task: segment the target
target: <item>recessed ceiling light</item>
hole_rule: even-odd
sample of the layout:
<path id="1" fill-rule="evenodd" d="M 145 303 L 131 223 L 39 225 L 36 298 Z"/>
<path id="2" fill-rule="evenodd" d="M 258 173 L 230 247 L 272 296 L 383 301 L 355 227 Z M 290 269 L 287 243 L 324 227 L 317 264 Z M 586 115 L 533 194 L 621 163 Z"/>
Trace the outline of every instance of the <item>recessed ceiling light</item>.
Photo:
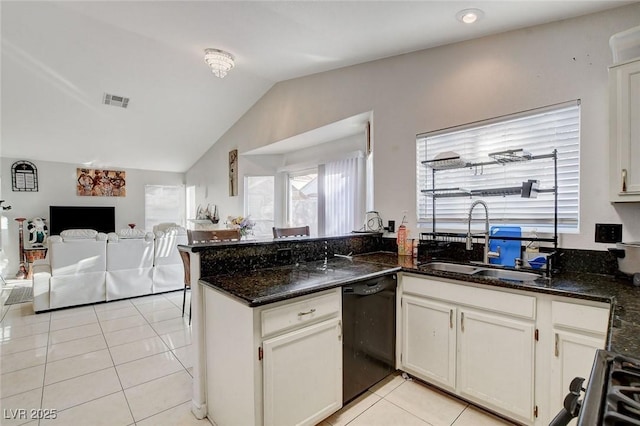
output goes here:
<path id="1" fill-rule="evenodd" d="M 484 13 L 481 9 L 471 8 L 462 10 L 456 14 L 456 18 L 461 22 L 467 24 L 471 24 L 477 21 L 483 17 Z"/>

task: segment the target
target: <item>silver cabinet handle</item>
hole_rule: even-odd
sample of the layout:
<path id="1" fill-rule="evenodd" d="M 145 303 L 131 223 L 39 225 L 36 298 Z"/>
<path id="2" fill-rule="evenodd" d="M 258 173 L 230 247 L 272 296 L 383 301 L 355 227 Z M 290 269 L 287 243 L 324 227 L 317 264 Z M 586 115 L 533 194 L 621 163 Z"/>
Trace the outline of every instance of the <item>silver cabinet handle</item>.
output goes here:
<path id="1" fill-rule="evenodd" d="M 454 310 L 450 309 L 450 328 L 453 328 L 453 311 Z"/>
<path id="2" fill-rule="evenodd" d="M 464 331 L 464 312 L 462 312 L 461 315 L 461 331 L 465 332 Z"/>
<path id="3" fill-rule="evenodd" d="M 627 169 L 622 169 L 622 192 L 626 192 L 627 190 Z"/>
<path id="4" fill-rule="evenodd" d="M 558 333 L 555 333 L 555 346 L 554 353 L 556 357 L 559 357 L 559 337 Z"/>
<path id="5" fill-rule="evenodd" d="M 314 308 L 306 312 L 299 312 L 298 315 L 300 317 L 307 315 L 308 315 L 312 314 L 316 312 L 316 309 Z"/>

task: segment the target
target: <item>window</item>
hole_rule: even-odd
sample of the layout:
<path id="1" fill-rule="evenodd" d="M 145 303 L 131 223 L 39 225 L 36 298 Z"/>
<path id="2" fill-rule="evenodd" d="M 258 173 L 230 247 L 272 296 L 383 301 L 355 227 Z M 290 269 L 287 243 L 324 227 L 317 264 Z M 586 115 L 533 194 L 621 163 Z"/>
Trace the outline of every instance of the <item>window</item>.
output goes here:
<path id="1" fill-rule="evenodd" d="M 185 188 L 181 185 L 172 186 L 164 185 L 145 185 L 145 229 L 149 231 L 157 224 L 169 222 L 184 226 L 185 222 Z"/>
<path id="2" fill-rule="evenodd" d="M 479 163 L 492 161 L 488 154 L 507 150 L 522 149 L 534 156 L 549 154 L 556 148 L 558 155 L 557 169 L 558 177 L 558 217 L 559 229 L 565 232 L 577 232 L 579 219 L 579 148 L 580 108 L 579 101 L 563 104 L 473 124 L 417 135 L 417 213 L 419 226 L 431 227 L 433 216 L 432 196 L 422 193 L 422 189 L 443 188 L 460 188 L 472 190 L 521 186 L 530 179 L 538 180 L 540 189 L 554 189 L 554 165 L 552 159 L 507 163 L 500 165 L 465 167 L 434 172 L 422 163 L 444 153 L 458 154 L 464 163 Z M 541 193 L 535 198 L 520 198 L 513 196 L 478 197 L 488 203 L 491 223 L 509 224 L 523 227 L 527 230 L 551 231 L 554 219 L 554 193 Z M 468 197 L 452 197 L 437 197 L 436 208 L 436 219 L 438 231 L 445 229 L 459 229 L 466 224 L 470 204 L 474 201 Z"/>
<path id="3" fill-rule="evenodd" d="M 358 152 L 346 158 L 321 164 L 316 167 L 294 172 L 289 172 L 287 180 L 287 220 L 288 226 L 302 226 L 309 225 L 311 235 L 338 235 L 350 232 L 361 228 L 364 213 L 365 197 L 365 167 L 362 153 Z"/>
<path id="4" fill-rule="evenodd" d="M 275 189 L 274 176 L 245 176 L 245 215 L 250 217 L 255 223 L 253 230 L 254 235 L 259 236 L 272 236 L 272 228 L 274 224 Z"/>
<path id="5" fill-rule="evenodd" d="M 314 168 L 294 173 L 290 173 L 288 177 L 287 194 L 287 223 L 293 227 L 304 226 L 309 225 L 311 235 L 318 235 L 318 169 Z"/>

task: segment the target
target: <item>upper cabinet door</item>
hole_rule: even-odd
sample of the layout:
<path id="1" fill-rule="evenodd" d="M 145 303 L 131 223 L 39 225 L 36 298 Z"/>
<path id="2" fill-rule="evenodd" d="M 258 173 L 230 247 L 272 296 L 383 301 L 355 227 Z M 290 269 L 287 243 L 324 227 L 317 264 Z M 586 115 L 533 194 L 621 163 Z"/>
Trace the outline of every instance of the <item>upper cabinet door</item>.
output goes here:
<path id="1" fill-rule="evenodd" d="M 610 103 L 610 202 L 640 202 L 640 59 L 613 67 L 609 69 Z"/>

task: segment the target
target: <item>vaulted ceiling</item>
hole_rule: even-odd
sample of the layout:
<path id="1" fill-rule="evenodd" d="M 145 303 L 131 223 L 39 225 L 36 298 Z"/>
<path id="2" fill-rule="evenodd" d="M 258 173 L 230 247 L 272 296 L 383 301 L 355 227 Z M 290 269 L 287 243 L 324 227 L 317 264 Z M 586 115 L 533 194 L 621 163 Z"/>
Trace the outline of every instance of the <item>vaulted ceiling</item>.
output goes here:
<path id="1" fill-rule="evenodd" d="M 3 157 L 64 162 L 95 167 L 115 167 L 184 172 L 277 82 L 320 72 L 482 36 L 573 17 L 631 3 L 627 1 L 235 1 L 5 1 L 0 4 L 2 45 L 1 68 L 1 153 Z M 237 65 L 223 80 L 214 76 L 203 61 L 204 48 L 218 48 L 234 53 Z M 485 17 L 472 26 L 460 23 L 454 15 L 469 6 L 483 9 Z M 126 109 L 101 104 L 105 92 L 131 99 Z"/>

